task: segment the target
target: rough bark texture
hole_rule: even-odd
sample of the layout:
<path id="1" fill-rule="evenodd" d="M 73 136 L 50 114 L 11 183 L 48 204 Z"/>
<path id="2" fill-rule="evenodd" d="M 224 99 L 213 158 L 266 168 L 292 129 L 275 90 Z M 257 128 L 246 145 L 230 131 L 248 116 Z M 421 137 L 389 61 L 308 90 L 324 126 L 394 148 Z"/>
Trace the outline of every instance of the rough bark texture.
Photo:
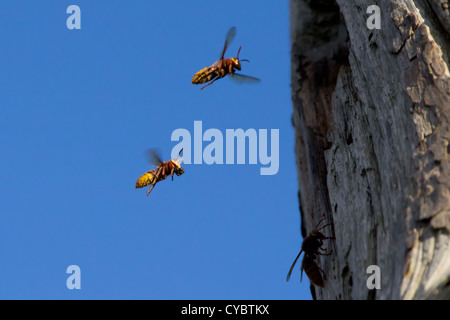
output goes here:
<path id="1" fill-rule="evenodd" d="M 292 83 L 293 121 L 295 129 L 302 234 L 305 238 L 323 216 L 334 225 L 322 231 L 337 238 L 327 243 L 334 253 L 330 256 L 321 256 L 317 263 L 326 273 L 325 288 L 311 287 L 313 297 L 319 299 L 450 299 L 450 82 L 449 78 L 450 34 L 449 7 L 446 0 L 291 0 Z M 381 272 L 381 289 L 368 289 L 366 282 L 369 276 L 366 272 L 368 265 L 379 265 Z M 366 23 L 371 14 L 366 13 L 370 5 L 377 5 L 381 10 L 381 29 L 368 29 Z"/>

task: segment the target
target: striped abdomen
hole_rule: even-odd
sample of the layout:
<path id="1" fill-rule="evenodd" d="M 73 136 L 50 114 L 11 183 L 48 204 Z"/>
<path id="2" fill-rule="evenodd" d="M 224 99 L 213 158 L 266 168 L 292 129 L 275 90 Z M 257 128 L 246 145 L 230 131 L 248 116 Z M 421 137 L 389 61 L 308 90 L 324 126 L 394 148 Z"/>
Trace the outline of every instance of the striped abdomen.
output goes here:
<path id="1" fill-rule="evenodd" d="M 154 178 L 157 173 L 157 170 L 154 169 L 145 173 L 137 180 L 136 184 L 136 188 L 142 188 L 154 183 Z"/>
<path id="2" fill-rule="evenodd" d="M 305 271 L 306 274 L 312 283 L 315 285 L 323 288 L 324 287 L 323 278 L 322 280 L 321 270 L 318 266 L 314 260 L 307 255 L 305 254 L 304 258 L 303 259 L 301 268 L 301 272 Z"/>
<path id="3" fill-rule="evenodd" d="M 218 61 L 211 66 L 200 70 L 194 75 L 192 80 L 192 84 L 202 84 L 213 80 L 216 78 L 221 78 L 225 76 L 225 75 L 229 73 L 230 65 L 229 59 L 225 59 Z"/>

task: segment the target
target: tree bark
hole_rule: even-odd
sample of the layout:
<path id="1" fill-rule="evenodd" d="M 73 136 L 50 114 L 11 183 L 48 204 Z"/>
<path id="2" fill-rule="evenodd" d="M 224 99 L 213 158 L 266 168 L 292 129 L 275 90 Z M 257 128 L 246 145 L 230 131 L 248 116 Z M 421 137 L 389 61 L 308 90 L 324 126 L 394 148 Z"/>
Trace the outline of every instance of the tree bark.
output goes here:
<path id="1" fill-rule="evenodd" d="M 311 285 L 312 297 L 319 299 L 450 299 L 450 76 L 449 72 L 450 40 L 449 0 L 291 0 L 291 64 L 293 115 L 295 134 L 302 236 L 306 238 L 323 216 L 332 225 L 320 231 L 336 239 L 324 242 L 334 252 L 329 256 L 320 256 L 316 261 L 326 276 L 324 289 Z M 381 289 L 369 289 L 367 284 L 369 265 L 379 265 L 381 273 Z M 366 12 L 370 5 L 377 5 L 381 10 L 381 29 L 369 29 L 366 24 L 371 14 Z"/>

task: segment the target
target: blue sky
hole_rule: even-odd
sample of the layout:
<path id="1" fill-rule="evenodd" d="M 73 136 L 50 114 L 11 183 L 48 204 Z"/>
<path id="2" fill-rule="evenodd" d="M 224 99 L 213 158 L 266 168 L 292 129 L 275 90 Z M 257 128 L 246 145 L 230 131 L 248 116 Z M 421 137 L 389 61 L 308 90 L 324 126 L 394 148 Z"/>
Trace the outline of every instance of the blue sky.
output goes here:
<path id="1" fill-rule="evenodd" d="M 301 245 L 294 146 L 294 131 L 291 123 L 289 1 L 105 1 L 18 1 L 0 2 L 0 32 L 2 71 L 0 75 L 0 145 L 1 149 L 0 194 L 0 299 L 311 299 L 306 275 L 300 284 L 299 264 L 288 284 L 284 279 Z M 194 121 L 202 121 L 203 129 L 216 128 L 225 133 L 226 129 L 280 129 L 280 168 L 276 176 L 259 175 L 260 165 L 184 165 L 185 175 L 158 184 L 148 198 L 144 189 L 134 189 L 138 177 L 152 168 L 146 156 L 146 149 L 159 148 L 163 160 L 168 160 L 176 142 L 171 141 L 171 133 L 180 127 L 193 132 Z M 226 78 L 203 90 L 191 84 L 192 74 L 216 61 L 222 49 L 226 33 L 232 25 L 237 27 L 237 35 L 227 51 L 226 57 L 234 56 L 242 44 L 240 56 L 252 62 L 242 64 L 242 73 L 261 78 L 261 84 L 239 85 Z M 69 290 L 66 286 L 66 267 L 75 264 L 81 268 L 81 290 Z M 81 30 L 67 30 L 67 7 L 73 3 L 81 7 Z"/>

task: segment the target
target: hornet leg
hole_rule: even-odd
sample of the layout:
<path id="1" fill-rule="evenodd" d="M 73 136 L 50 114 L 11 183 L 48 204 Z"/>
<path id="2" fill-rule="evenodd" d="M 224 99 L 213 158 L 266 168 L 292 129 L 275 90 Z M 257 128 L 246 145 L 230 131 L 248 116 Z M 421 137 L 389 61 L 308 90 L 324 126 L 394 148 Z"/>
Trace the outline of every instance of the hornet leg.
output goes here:
<path id="1" fill-rule="evenodd" d="M 211 82 L 200 89 L 201 90 L 202 90 L 208 86 L 213 84 L 215 81 L 219 79 L 220 78 L 217 78 L 215 79 Z"/>

